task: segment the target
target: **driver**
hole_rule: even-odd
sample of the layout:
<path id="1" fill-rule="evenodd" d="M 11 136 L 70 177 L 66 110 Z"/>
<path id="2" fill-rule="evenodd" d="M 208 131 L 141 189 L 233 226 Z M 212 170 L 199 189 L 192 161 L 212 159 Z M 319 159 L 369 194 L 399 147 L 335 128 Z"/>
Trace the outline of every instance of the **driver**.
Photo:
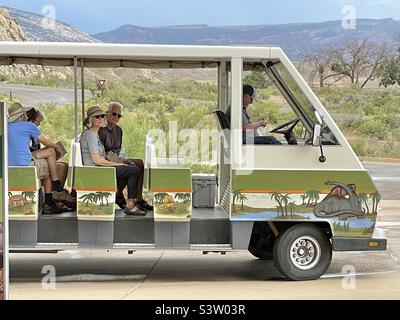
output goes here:
<path id="1" fill-rule="evenodd" d="M 256 93 L 254 88 L 250 85 L 243 85 L 243 91 L 242 114 L 243 142 L 243 144 L 280 144 L 282 143 L 272 136 L 260 136 L 256 135 L 257 128 L 265 128 L 267 124 L 266 120 L 261 120 L 256 122 L 252 122 L 250 117 L 247 111 L 248 106 L 252 104 L 255 99 Z M 231 110 L 230 105 L 225 113 L 230 121 Z"/>

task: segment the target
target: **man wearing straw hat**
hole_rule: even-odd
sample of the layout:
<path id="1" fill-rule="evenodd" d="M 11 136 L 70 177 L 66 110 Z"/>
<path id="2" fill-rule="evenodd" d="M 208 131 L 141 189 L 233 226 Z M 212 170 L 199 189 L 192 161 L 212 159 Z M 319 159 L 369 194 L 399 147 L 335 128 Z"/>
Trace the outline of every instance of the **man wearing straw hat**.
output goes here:
<path id="1" fill-rule="evenodd" d="M 28 118 L 26 112 L 32 108 L 23 106 L 19 103 L 13 103 L 8 110 L 8 160 L 9 166 L 27 166 L 36 165 L 38 176 L 42 183 L 45 193 L 45 201 L 43 209 L 43 214 L 52 214 L 61 213 L 69 209 L 60 202 L 56 202 L 53 200 L 62 201 L 64 200 L 69 201 L 72 199 L 65 194 L 58 177 L 56 162 L 57 153 L 61 153 L 59 147 L 43 134 L 35 124 L 27 121 Z M 29 143 L 31 139 L 36 139 L 45 146 L 49 148 L 45 158 L 41 159 L 33 159 L 32 155 L 29 148 Z M 55 199 L 53 199 L 53 189 Z"/>

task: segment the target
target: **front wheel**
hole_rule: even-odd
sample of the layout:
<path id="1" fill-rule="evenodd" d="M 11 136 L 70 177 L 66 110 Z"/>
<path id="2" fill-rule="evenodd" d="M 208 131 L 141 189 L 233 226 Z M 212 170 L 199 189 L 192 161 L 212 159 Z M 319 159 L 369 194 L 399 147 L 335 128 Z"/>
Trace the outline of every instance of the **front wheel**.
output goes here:
<path id="1" fill-rule="evenodd" d="M 316 226 L 308 224 L 299 224 L 288 229 L 279 235 L 274 245 L 273 254 L 275 263 L 279 271 L 289 279 L 298 281 L 305 280 L 314 280 L 320 278 L 327 270 L 331 262 L 332 256 L 332 249 L 330 241 L 326 233 Z"/>

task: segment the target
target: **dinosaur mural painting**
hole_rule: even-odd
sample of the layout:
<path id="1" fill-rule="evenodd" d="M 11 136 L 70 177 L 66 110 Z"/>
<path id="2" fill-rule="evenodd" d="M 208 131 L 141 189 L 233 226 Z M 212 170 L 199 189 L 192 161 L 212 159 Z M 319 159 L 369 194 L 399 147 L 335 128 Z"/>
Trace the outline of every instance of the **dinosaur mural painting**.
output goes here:
<path id="1" fill-rule="evenodd" d="M 320 202 L 315 205 L 313 211 L 315 215 L 320 218 L 327 218 L 334 217 L 338 216 L 341 220 L 345 220 L 353 216 L 360 217 L 365 215 L 356 192 L 356 186 L 353 184 L 349 184 L 347 185 L 339 182 L 333 181 L 326 181 L 325 184 L 326 185 L 334 186 L 329 194 Z"/>

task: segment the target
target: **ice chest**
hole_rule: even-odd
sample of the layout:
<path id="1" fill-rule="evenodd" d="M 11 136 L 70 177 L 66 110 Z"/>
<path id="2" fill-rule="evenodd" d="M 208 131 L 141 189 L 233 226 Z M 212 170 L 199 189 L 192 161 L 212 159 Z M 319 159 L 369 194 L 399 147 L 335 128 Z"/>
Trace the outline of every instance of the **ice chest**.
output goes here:
<path id="1" fill-rule="evenodd" d="M 216 176 L 215 174 L 192 174 L 192 206 L 195 208 L 200 208 L 204 207 L 213 208 L 215 203 Z"/>

